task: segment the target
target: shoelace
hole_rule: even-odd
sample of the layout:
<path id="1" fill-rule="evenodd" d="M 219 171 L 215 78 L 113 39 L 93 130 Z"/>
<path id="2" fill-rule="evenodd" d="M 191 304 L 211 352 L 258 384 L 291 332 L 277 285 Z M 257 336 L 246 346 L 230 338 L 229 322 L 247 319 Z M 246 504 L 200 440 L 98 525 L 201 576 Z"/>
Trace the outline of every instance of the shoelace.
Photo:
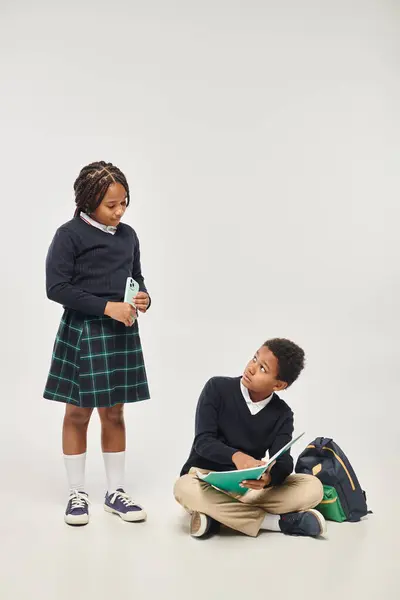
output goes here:
<path id="1" fill-rule="evenodd" d="M 87 496 L 77 490 L 73 490 L 70 495 L 69 500 L 70 502 L 71 500 L 71 508 L 72 510 L 80 508 L 85 508 L 90 502 Z"/>
<path id="2" fill-rule="evenodd" d="M 131 506 L 139 506 L 133 500 L 127 493 L 123 492 L 116 491 L 113 495 L 110 501 L 112 505 L 113 504 L 114 504 L 117 499 L 121 500 L 121 501 L 124 505 L 128 507 Z"/>
<path id="3" fill-rule="evenodd" d="M 297 526 L 300 522 L 303 515 L 303 513 L 290 513 L 292 514 L 287 514 L 282 516 L 283 521 L 290 525 L 293 525 Z"/>

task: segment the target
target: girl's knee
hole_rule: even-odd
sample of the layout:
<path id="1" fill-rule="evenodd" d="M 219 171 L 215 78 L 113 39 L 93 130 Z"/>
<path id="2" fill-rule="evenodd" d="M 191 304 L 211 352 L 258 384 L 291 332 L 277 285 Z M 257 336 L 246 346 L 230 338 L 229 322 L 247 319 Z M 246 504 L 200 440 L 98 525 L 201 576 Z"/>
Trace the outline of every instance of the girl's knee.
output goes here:
<path id="1" fill-rule="evenodd" d="M 112 425 L 120 425 L 124 423 L 124 408 L 123 404 L 119 404 L 112 407 L 106 408 L 99 408 L 98 411 L 100 419 L 103 425 L 111 424 Z"/>
<path id="2" fill-rule="evenodd" d="M 89 408 L 82 408 L 71 405 L 67 405 L 66 408 L 64 420 L 67 424 L 71 424 L 75 426 L 79 426 L 83 427 L 88 425 L 90 420 L 93 409 Z"/>

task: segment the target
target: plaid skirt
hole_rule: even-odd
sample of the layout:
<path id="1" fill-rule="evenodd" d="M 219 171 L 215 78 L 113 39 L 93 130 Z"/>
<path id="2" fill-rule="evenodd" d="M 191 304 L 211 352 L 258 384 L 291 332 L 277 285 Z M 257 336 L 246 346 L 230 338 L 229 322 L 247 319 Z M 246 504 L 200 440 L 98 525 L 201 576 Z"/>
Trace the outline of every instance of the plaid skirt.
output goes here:
<path id="1" fill-rule="evenodd" d="M 132 327 L 127 327 L 123 324 L 107 317 L 91 317 L 66 309 L 63 315 L 55 341 L 50 370 L 43 398 L 73 404 L 82 408 L 97 407 L 111 407 L 117 404 L 134 402 L 149 399 L 149 391 L 137 321 Z"/>

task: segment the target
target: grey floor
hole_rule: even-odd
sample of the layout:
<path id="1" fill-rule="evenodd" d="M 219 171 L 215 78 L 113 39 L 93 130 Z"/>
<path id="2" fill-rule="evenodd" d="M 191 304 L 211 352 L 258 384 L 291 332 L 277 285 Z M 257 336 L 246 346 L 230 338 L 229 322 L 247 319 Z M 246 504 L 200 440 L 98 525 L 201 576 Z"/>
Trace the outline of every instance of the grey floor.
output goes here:
<path id="1" fill-rule="evenodd" d="M 56 473 L 55 484 L 41 485 L 43 471 L 38 474 L 26 466 L 23 486 L 16 469 L 9 488 L 2 496 L 0 517 L 1 553 L 1 600 L 33 598 L 64 600 L 73 597 L 99 600 L 120 597 L 125 594 L 137 598 L 208 598 L 256 596 L 303 599 L 317 596 L 326 600 L 342 598 L 385 599 L 398 599 L 397 575 L 396 570 L 399 556 L 398 483 L 394 478 L 389 492 L 382 484 L 399 463 L 387 464 L 387 473 L 376 470 L 376 480 L 370 495 L 374 514 L 359 524 L 329 524 L 328 538 L 324 540 L 293 538 L 277 533 L 262 533 L 256 540 L 226 531 L 210 540 L 194 540 L 189 537 L 187 517 L 174 502 L 164 480 L 154 481 L 139 498 L 150 514 L 146 524 L 127 524 L 103 511 L 101 503 L 102 495 L 100 482 L 94 482 L 92 486 L 92 517 L 89 526 L 82 528 L 71 528 L 63 524 L 64 499 L 61 478 L 54 470 L 55 462 L 48 461 L 47 471 Z"/>

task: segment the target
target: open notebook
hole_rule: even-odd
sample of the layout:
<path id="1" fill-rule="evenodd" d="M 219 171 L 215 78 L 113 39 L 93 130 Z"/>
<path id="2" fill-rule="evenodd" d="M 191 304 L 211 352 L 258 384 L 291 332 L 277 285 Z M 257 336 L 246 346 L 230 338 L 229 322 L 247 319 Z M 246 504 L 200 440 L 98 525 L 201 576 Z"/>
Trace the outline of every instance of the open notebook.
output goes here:
<path id="1" fill-rule="evenodd" d="M 269 467 L 278 457 L 291 448 L 304 434 L 304 432 L 292 440 L 282 448 L 274 455 L 267 460 L 265 465 L 258 467 L 248 469 L 217 472 L 211 472 L 207 474 L 203 474 L 197 470 L 197 477 L 202 480 L 208 483 L 219 490 L 243 495 L 247 492 L 249 488 L 244 488 L 239 485 L 246 480 L 257 480 L 266 472 Z"/>

